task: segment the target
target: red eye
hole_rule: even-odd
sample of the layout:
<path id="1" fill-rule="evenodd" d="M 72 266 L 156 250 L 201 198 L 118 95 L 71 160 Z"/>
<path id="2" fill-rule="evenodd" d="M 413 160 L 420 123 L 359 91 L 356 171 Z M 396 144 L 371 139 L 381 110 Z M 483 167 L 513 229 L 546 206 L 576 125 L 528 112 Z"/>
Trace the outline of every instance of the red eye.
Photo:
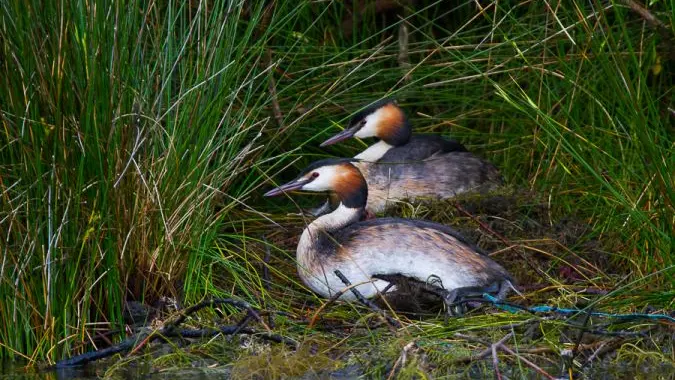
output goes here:
<path id="1" fill-rule="evenodd" d="M 319 173 L 317 172 L 313 172 L 311 175 L 312 178 L 315 178 L 319 176 Z"/>

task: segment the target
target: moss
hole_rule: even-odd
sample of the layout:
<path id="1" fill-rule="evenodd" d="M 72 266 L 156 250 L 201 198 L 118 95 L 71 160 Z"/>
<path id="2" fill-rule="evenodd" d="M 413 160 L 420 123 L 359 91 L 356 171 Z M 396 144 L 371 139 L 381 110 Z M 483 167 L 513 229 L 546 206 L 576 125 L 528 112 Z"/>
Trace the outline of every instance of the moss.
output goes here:
<path id="1" fill-rule="evenodd" d="M 255 353 L 241 357 L 233 364 L 231 373 L 233 378 L 237 379 L 241 378 L 272 379 L 295 377 L 312 376 L 328 371 L 336 369 L 339 363 L 327 355 L 331 348 L 324 343 L 309 340 L 302 343 L 298 349 L 294 351 L 278 346 L 272 347 L 264 352 Z"/>

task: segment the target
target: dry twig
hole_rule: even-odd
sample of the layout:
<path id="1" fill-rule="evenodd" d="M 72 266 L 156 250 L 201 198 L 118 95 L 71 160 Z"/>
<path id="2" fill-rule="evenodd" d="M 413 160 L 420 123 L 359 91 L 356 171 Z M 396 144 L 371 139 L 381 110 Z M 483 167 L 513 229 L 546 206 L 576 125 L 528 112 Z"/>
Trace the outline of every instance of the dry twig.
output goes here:
<path id="1" fill-rule="evenodd" d="M 271 257 L 271 253 L 269 245 L 264 234 L 262 238 L 265 245 L 265 255 L 263 259 L 263 286 L 269 297 L 269 295 L 271 288 L 271 283 L 269 269 L 269 265 Z M 273 313 L 268 313 L 268 323 L 269 327 L 273 329 L 275 327 L 274 322 L 274 318 Z"/>
<path id="2" fill-rule="evenodd" d="M 356 288 L 357 287 L 352 287 L 351 283 L 339 270 L 335 270 L 334 272 L 346 286 L 350 287 L 349 289 L 355 296 L 359 301 L 373 310 L 384 317 L 392 327 L 396 328 L 400 328 L 401 324 L 393 318 L 387 315 L 385 311 L 380 308 L 375 304 L 371 301 L 365 298 Z"/>
<path id="3" fill-rule="evenodd" d="M 64 368 L 83 365 L 89 362 L 109 357 L 115 354 L 129 351 L 133 354 L 152 341 L 160 339 L 166 340 L 167 337 L 182 337 L 186 338 L 212 336 L 219 334 L 233 335 L 238 334 L 255 334 L 264 339 L 286 344 L 295 347 L 296 343 L 290 339 L 271 333 L 260 317 L 259 313 L 246 302 L 227 298 L 215 298 L 201 302 L 186 309 L 174 320 L 168 322 L 161 329 L 148 329 L 116 345 L 103 349 L 85 353 L 57 362 L 53 368 Z M 188 316 L 206 307 L 213 307 L 225 304 L 247 311 L 246 317 L 235 326 L 222 326 L 217 329 L 179 329 L 180 325 L 186 320 Z M 262 324 L 269 332 L 260 334 L 249 328 L 245 327 L 253 318 Z"/>
<path id="4" fill-rule="evenodd" d="M 514 356 L 533 369 L 548 379 L 552 380 L 556 379 L 548 373 L 532 362 L 525 358 L 524 358 L 506 346 L 500 343 L 499 348 L 501 349 L 507 353 Z"/>
<path id="5" fill-rule="evenodd" d="M 493 230 L 483 222 L 473 215 L 466 211 L 458 202 L 454 202 L 454 207 L 459 211 L 478 223 L 480 227 L 500 240 L 508 247 L 516 247 L 518 246 L 512 243 L 502 235 Z M 530 261 L 523 252 L 519 249 L 515 249 L 516 253 L 538 274 L 543 278 L 549 277 L 539 268 L 530 262 Z"/>

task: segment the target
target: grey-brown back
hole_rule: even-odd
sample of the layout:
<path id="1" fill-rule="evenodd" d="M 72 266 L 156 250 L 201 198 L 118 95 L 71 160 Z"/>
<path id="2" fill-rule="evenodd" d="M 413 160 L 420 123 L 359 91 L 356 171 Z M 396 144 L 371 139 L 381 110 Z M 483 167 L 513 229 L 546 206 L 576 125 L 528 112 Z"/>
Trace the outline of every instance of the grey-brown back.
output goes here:
<path id="1" fill-rule="evenodd" d="M 378 162 L 404 162 L 424 160 L 435 154 L 451 152 L 467 152 L 468 150 L 462 144 L 455 140 L 447 139 L 442 136 L 436 135 L 413 135 L 407 144 L 393 148 L 383 155 Z"/>
<path id="2" fill-rule="evenodd" d="M 369 188 L 368 208 L 376 212 L 384 210 L 388 201 L 426 199 L 447 199 L 466 192 L 482 192 L 492 190 L 503 184 L 503 179 L 499 171 L 493 164 L 476 156 L 470 152 L 452 152 L 435 155 L 423 161 L 414 161 L 403 164 L 395 162 L 384 162 L 370 163 L 360 162 L 356 164 L 364 175 Z"/>

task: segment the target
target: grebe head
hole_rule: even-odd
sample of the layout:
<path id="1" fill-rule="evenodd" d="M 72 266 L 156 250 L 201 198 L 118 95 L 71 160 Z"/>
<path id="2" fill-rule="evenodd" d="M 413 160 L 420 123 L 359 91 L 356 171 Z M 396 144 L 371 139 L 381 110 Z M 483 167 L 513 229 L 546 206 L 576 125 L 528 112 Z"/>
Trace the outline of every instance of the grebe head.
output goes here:
<path id="1" fill-rule="evenodd" d="M 264 196 L 276 196 L 288 192 L 300 190 L 315 192 L 330 192 L 335 194 L 342 204 L 349 208 L 361 208 L 365 207 L 367 199 L 367 185 L 362 173 L 351 163 L 357 160 L 350 158 L 343 158 L 341 159 L 326 159 L 314 162 L 303 170 L 297 178 L 264 194 Z"/>
<path id="2" fill-rule="evenodd" d="M 403 110 L 397 104 L 394 100 L 388 99 L 379 101 L 359 112 L 350 120 L 348 128 L 327 140 L 319 146 L 323 147 L 334 144 L 352 137 L 364 138 L 375 137 L 393 146 L 398 146 L 406 144 L 409 140 L 412 132 L 412 129 Z"/>

